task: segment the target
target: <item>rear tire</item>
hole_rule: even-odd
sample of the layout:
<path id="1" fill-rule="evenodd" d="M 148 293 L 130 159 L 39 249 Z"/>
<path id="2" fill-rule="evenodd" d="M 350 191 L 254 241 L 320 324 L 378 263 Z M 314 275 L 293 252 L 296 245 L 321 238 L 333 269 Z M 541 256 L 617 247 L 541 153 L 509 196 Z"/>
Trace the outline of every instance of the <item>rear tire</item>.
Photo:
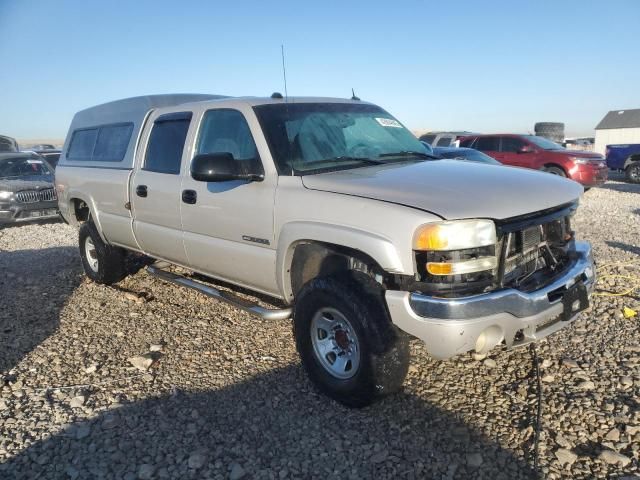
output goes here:
<path id="1" fill-rule="evenodd" d="M 567 177 L 565 173 L 561 168 L 553 166 L 549 166 L 544 168 L 544 171 L 551 174 L 556 175 L 563 177 Z"/>
<path id="2" fill-rule="evenodd" d="M 79 246 L 83 267 L 86 274 L 90 279 L 97 283 L 109 285 L 117 282 L 121 280 L 126 276 L 125 259 L 125 253 L 123 249 L 111 246 L 103 242 L 93 222 L 89 221 L 81 226 L 79 233 Z"/>
<path id="3" fill-rule="evenodd" d="M 625 178 L 627 182 L 636 184 L 640 183 L 640 161 L 636 161 L 627 166 L 625 170 Z"/>
<path id="4" fill-rule="evenodd" d="M 297 348 L 304 366 L 311 380 L 319 390 L 346 406 L 360 408 L 371 404 L 386 395 L 396 392 L 401 388 L 409 367 L 409 346 L 407 336 L 393 325 L 384 302 L 383 291 L 378 284 L 365 275 L 356 273 L 338 277 L 322 277 L 311 280 L 298 293 L 294 311 L 294 333 Z"/>

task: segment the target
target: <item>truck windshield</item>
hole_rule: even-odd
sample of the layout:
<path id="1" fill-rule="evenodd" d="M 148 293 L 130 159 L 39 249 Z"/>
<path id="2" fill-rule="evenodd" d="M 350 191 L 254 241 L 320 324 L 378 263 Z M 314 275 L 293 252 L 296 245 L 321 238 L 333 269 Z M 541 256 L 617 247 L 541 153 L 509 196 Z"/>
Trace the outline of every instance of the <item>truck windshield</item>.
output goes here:
<path id="1" fill-rule="evenodd" d="M 532 143 L 545 150 L 563 150 L 564 148 L 560 145 L 554 142 L 543 137 L 531 135 L 525 135 L 524 137 Z"/>
<path id="2" fill-rule="evenodd" d="M 255 111 L 265 135 L 280 174 L 291 175 L 305 175 L 329 171 L 363 167 L 367 165 L 433 158 L 419 140 L 393 117 L 379 107 L 368 104 L 336 103 L 280 103 L 255 106 Z"/>
<path id="3" fill-rule="evenodd" d="M 51 175 L 51 172 L 47 165 L 41 160 L 37 159 L 23 158 L 17 157 L 19 158 L 6 158 L 0 161 L 0 178 L 33 176 Z"/>

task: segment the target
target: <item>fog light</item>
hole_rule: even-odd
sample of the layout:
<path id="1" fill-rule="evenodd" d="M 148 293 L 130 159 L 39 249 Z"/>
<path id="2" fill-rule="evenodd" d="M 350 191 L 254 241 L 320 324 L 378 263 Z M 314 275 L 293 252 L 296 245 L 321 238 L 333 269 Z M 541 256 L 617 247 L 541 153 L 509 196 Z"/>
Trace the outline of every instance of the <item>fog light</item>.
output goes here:
<path id="1" fill-rule="evenodd" d="M 475 344 L 475 351 L 482 354 L 486 353 L 500 343 L 504 339 L 504 335 L 502 329 L 496 325 L 489 327 L 482 331 L 477 338 Z"/>
<path id="2" fill-rule="evenodd" d="M 485 347 L 486 343 L 486 335 L 483 331 L 479 336 L 476 341 L 475 347 L 475 351 L 479 353 L 483 351 Z"/>

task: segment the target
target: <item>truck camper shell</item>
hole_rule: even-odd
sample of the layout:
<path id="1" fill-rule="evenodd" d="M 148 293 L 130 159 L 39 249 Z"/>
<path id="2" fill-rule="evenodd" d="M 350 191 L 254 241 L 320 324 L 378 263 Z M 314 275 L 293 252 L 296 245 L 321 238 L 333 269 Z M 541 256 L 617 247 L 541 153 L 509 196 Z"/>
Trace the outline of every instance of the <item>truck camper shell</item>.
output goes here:
<path id="1" fill-rule="evenodd" d="M 133 97 L 110 102 L 85 109 L 75 114 L 66 137 L 58 165 L 70 166 L 133 169 L 135 147 L 141 131 L 150 112 L 158 108 L 178 105 L 195 102 L 228 98 L 221 95 L 199 94 L 162 94 Z"/>

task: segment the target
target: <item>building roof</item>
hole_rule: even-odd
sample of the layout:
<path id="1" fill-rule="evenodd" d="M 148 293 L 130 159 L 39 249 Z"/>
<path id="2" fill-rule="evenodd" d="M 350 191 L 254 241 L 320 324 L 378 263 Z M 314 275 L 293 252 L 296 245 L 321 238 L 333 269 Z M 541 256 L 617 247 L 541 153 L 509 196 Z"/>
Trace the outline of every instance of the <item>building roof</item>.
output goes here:
<path id="1" fill-rule="evenodd" d="M 608 112 L 606 115 L 595 128 L 596 130 L 603 129 L 634 128 L 640 128 L 640 109 L 633 109 L 629 110 L 617 110 Z"/>

